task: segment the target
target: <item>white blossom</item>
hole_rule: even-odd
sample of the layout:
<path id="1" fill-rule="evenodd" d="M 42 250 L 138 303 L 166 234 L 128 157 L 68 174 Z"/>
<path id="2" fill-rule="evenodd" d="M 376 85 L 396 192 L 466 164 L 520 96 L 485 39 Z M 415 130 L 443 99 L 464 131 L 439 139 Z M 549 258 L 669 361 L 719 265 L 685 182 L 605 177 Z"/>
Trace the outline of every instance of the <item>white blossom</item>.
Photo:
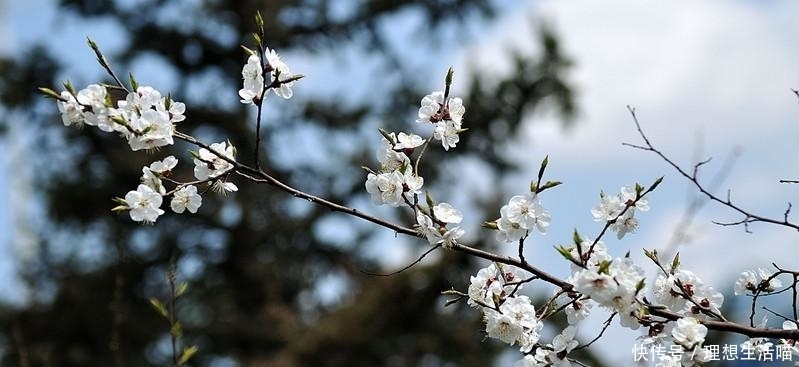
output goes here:
<path id="1" fill-rule="evenodd" d="M 423 144 L 424 140 L 421 136 L 414 134 L 407 134 L 401 131 L 396 137 L 396 143 L 393 148 L 396 150 L 411 149 L 415 148 Z"/>
<path id="2" fill-rule="evenodd" d="M 397 171 L 377 174 L 369 173 L 365 185 L 367 191 L 371 196 L 373 202 L 377 205 L 387 204 L 394 207 L 398 207 L 402 204 L 403 186 L 405 178 L 401 173 Z"/>
<path id="3" fill-rule="evenodd" d="M 227 160 L 222 157 L 225 157 L 230 160 L 234 159 L 234 147 L 227 142 L 218 142 L 210 145 L 210 148 L 222 156 L 216 154 L 207 149 L 203 148 L 199 149 L 198 154 L 198 158 L 194 158 L 194 175 L 199 180 L 205 180 L 217 178 L 225 174 L 233 168 L 233 165 Z"/>
<path id="4" fill-rule="evenodd" d="M 535 314 L 535 308 L 527 296 L 508 297 L 503 304 L 499 307 L 499 311 L 491 309 L 486 309 L 484 316 L 486 323 L 486 332 L 489 337 L 498 339 L 512 346 L 518 344 L 523 352 L 529 352 L 535 344 L 540 339 L 540 335 L 543 325 L 537 318 Z"/>
<path id="5" fill-rule="evenodd" d="M 459 134 L 461 131 L 461 124 L 457 122 L 451 121 L 439 121 L 436 125 L 434 132 L 434 138 L 441 141 L 442 147 L 446 150 L 456 147 L 456 146 L 459 141 Z"/>
<path id="6" fill-rule="evenodd" d="M 754 271 L 748 270 L 742 272 L 737 279 L 734 285 L 734 295 L 751 294 L 757 287 L 757 277 Z"/>
<path id="7" fill-rule="evenodd" d="M 696 346 L 704 343 L 707 332 L 707 327 L 701 324 L 698 319 L 691 317 L 684 317 L 677 320 L 675 328 L 672 331 L 672 336 L 675 342 L 681 345 L 687 349 L 691 349 Z"/>
<path id="8" fill-rule="evenodd" d="M 160 209 L 163 200 L 162 196 L 147 185 L 140 184 L 135 191 L 129 191 L 125 196 L 124 200 L 129 210 L 131 219 L 138 222 L 154 223 L 160 215 L 164 214 L 164 211 Z"/>
<path id="9" fill-rule="evenodd" d="M 496 236 L 498 241 L 505 242 L 515 242 L 522 238 L 526 237 L 530 230 L 537 229 L 540 233 L 545 233 L 550 223 L 550 214 L 541 204 L 538 196 L 533 194 L 528 193 L 523 195 L 517 195 L 512 197 L 507 204 L 500 209 L 500 218 L 496 221 L 498 232 Z"/>
<path id="10" fill-rule="evenodd" d="M 65 126 L 75 125 L 80 126 L 85 123 L 85 118 L 83 114 L 83 108 L 71 93 L 67 91 L 61 91 L 60 96 L 67 101 L 58 100 L 57 106 L 61 114 L 62 122 Z"/>
<path id="11" fill-rule="evenodd" d="M 438 122 L 442 119 L 439 112 L 444 103 L 444 93 L 441 91 L 436 91 L 423 97 L 420 108 L 417 115 L 417 122 L 422 123 Z"/>
<path id="12" fill-rule="evenodd" d="M 495 299 L 503 299 L 515 291 L 523 289 L 522 275 L 516 267 L 506 266 L 493 263 L 479 270 L 475 276 L 471 276 L 468 291 L 469 298 L 467 304 L 473 307 L 480 307 L 481 304 L 490 307 L 496 307 Z"/>
<path id="13" fill-rule="evenodd" d="M 187 210 L 192 213 L 196 213 L 202 203 L 202 197 L 198 194 L 196 186 L 191 185 L 183 187 L 174 193 L 173 198 L 170 205 L 172 210 L 176 213 L 180 214 Z"/>
<path id="14" fill-rule="evenodd" d="M 260 59 L 257 55 L 254 54 L 249 56 L 247 62 L 242 69 L 243 88 L 239 90 L 238 94 L 241 98 L 241 103 L 248 104 L 254 103 L 253 101 L 262 97 L 264 85 L 264 79 L 262 73 L 262 67 Z"/>
<path id="15" fill-rule="evenodd" d="M 454 223 L 456 224 L 462 222 L 463 216 L 461 212 L 448 203 L 441 203 L 434 206 L 433 211 L 437 219 L 443 222 L 448 223 Z"/>

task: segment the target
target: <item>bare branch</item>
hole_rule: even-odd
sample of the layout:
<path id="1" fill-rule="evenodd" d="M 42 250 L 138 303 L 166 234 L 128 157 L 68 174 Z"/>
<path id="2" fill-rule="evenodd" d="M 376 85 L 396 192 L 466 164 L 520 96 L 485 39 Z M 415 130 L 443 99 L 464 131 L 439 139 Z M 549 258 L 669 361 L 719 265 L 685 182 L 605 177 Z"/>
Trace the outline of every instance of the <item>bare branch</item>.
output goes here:
<path id="1" fill-rule="evenodd" d="M 665 155 L 663 152 L 654 147 L 642 129 L 634 108 L 628 106 L 628 110 L 632 117 L 638 132 L 641 137 L 645 142 L 645 146 L 640 146 L 624 143 L 623 145 L 647 151 L 653 152 L 669 165 L 675 169 L 678 173 L 687 179 L 703 194 L 708 198 L 723 205 L 744 216 L 745 219 L 735 223 L 744 225 L 748 233 L 748 224 L 752 222 L 760 222 L 769 223 L 790 228 L 799 231 L 799 225 L 788 221 L 784 219 L 775 219 L 762 216 L 752 213 L 732 202 L 729 196 L 729 190 L 726 200 L 719 197 L 706 189 L 704 185 L 699 182 L 695 175 L 690 174 Z"/>

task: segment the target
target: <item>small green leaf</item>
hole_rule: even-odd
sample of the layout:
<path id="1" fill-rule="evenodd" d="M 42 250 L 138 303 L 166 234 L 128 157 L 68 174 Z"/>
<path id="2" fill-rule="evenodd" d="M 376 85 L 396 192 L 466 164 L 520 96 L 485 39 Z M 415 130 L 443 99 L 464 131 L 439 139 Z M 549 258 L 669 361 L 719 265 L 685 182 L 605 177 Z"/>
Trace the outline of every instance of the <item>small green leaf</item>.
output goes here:
<path id="1" fill-rule="evenodd" d="M 571 253 L 571 249 L 568 248 L 562 245 L 556 245 L 558 246 L 554 246 L 557 252 L 562 255 L 565 259 L 571 262 L 575 261 L 575 260 Z"/>
<path id="2" fill-rule="evenodd" d="M 544 172 L 548 164 L 548 154 L 542 161 L 539 169 L 538 176 L 539 180 L 542 176 L 543 177 Z"/>
<path id="3" fill-rule="evenodd" d="M 130 208 L 126 205 L 119 205 L 121 206 L 117 206 L 111 209 L 112 212 L 119 212 L 128 210 Z"/>
<path id="4" fill-rule="evenodd" d="M 679 252 L 677 252 L 674 257 L 671 264 L 671 273 L 673 274 L 679 269 L 680 263 Z"/>
<path id="5" fill-rule="evenodd" d="M 178 360 L 178 365 L 180 366 L 184 365 L 199 351 L 199 347 L 196 345 L 192 345 L 192 346 L 184 348 Z"/>
<path id="6" fill-rule="evenodd" d="M 138 89 L 139 85 L 132 72 L 130 73 L 129 74 L 129 80 L 132 90 L 135 91 Z"/>
<path id="7" fill-rule="evenodd" d="M 176 290 L 175 297 L 179 297 L 183 295 L 186 291 L 188 287 L 188 283 L 186 282 L 181 282 L 178 286 Z"/>
<path id="8" fill-rule="evenodd" d="M 128 126 L 128 123 L 126 119 L 122 116 L 114 116 L 110 119 L 115 122 L 123 126 Z"/>
<path id="9" fill-rule="evenodd" d="M 181 323 L 176 321 L 171 327 L 170 330 L 170 334 L 176 338 L 181 338 L 183 334 L 182 326 Z"/>
<path id="10" fill-rule="evenodd" d="M 573 240 L 574 244 L 578 246 L 582 244 L 583 240 L 579 234 L 576 228 L 575 227 L 573 234 Z"/>
<path id="11" fill-rule="evenodd" d="M 637 183 L 635 185 L 635 191 L 637 195 L 637 197 L 640 197 L 642 192 L 644 191 L 644 187 Z"/>
<path id="12" fill-rule="evenodd" d="M 643 277 L 636 285 L 635 294 L 637 294 L 642 290 L 644 289 L 645 285 L 645 280 Z"/>
<path id="13" fill-rule="evenodd" d="M 429 191 L 425 191 L 425 194 L 426 202 L 431 211 L 435 204 L 434 200 L 430 194 Z"/>
<path id="14" fill-rule="evenodd" d="M 256 25 L 259 29 L 262 29 L 264 26 L 264 21 L 262 16 L 260 12 L 260 10 L 257 10 L 254 18 Z"/>
<path id="15" fill-rule="evenodd" d="M 245 46 L 241 45 L 242 49 L 243 49 L 250 55 L 257 55 L 257 52 L 248 48 Z"/>
<path id="16" fill-rule="evenodd" d="M 660 185 L 663 180 L 664 177 L 662 176 L 658 178 L 657 178 L 654 183 L 650 186 L 649 191 L 653 191 L 655 189 Z"/>
<path id="17" fill-rule="evenodd" d="M 558 181 L 547 181 L 544 185 L 539 188 L 538 191 L 539 192 L 558 186 L 562 184 L 562 182 Z"/>
<path id="18" fill-rule="evenodd" d="M 496 222 L 497 221 L 486 221 L 481 224 L 482 227 L 487 228 L 493 230 L 498 230 L 498 226 Z"/>
<path id="19" fill-rule="evenodd" d="M 164 102 L 164 106 L 167 112 L 168 111 L 169 111 L 172 105 L 173 99 L 172 101 L 171 94 L 170 92 L 165 98 Z"/>
<path id="20" fill-rule="evenodd" d="M 230 146 L 232 151 L 232 155 L 234 158 L 237 154 L 237 147 L 232 144 L 229 139 L 227 140 L 226 141 L 228 146 Z"/>
<path id="21" fill-rule="evenodd" d="M 76 91 L 74 87 L 69 80 L 63 82 L 63 85 L 66 90 L 70 92 L 73 96 L 76 95 Z"/>
<path id="22" fill-rule="evenodd" d="M 449 86 L 452 84 L 454 75 L 454 70 L 452 66 L 450 66 L 445 77 L 445 86 Z"/>
<path id="23" fill-rule="evenodd" d="M 98 48 L 97 44 L 91 39 L 92 38 L 87 37 L 87 41 L 89 46 L 94 50 L 97 50 Z"/>
<path id="24" fill-rule="evenodd" d="M 156 298 L 150 298 L 150 303 L 155 310 L 162 316 L 166 318 L 170 317 L 169 316 L 168 311 L 166 307 L 161 301 Z"/>
<path id="25" fill-rule="evenodd" d="M 46 97 L 60 100 L 63 98 L 58 93 L 49 88 L 39 87 L 38 89 L 40 93 L 41 93 Z"/>
<path id="26" fill-rule="evenodd" d="M 599 267 L 598 272 L 601 274 L 609 274 L 609 269 L 612 263 L 612 260 L 606 260 L 601 262 Z"/>
<path id="27" fill-rule="evenodd" d="M 659 264 L 658 253 L 656 249 L 651 250 L 644 249 L 644 253 L 646 257 L 647 257 L 651 260 L 656 264 Z"/>
<path id="28" fill-rule="evenodd" d="M 378 129 L 378 130 L 383 137 L 390 142 L 392 146 L 396 144 L 396 142 L 389 132 L 381 128 Z"/>

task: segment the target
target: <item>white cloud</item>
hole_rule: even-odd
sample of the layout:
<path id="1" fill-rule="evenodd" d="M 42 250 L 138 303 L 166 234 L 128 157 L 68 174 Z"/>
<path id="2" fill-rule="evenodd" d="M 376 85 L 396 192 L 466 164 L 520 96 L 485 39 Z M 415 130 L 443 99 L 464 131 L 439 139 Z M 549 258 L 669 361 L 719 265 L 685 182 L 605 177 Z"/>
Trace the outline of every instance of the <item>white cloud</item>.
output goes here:
<path id="1" fill-rule="evenodd" d="M 615 161 L 630 156 L 631 150 L 619 146 L 622 141 L 638 141 L 625 105 L 637 106 L 643 124 L 649 135 L 667 151 L 686 152 L 686 140 L 691 140 L 696 131 L 703 131 L 709 149 L 737 144 L 750 145 L 754 137 L 780 140 L 791 127 L 797 112 L 795 98 L 788 89 L 799 85 L 799 69 L 794 66 L 799 53 L 787 36 L 799 30 L 798 24 L 787 21 L 783 14 L 797 7 L 794 3 L 785 2 L 757 8 L 740 2 L 710 2 L 680 6 L 636 2 L 582 3 L 543 1 L 526 12 L 517 12 L 504 21 L 502 26 L 486 34 L 484 41 L 464 51 L 462 65 L 480 65 L 481 70 L 507 72 L 509 65 L 501 50 L 510 46 L 535 54 L 531 20 L 542 19 L 554 25 L 566 51 L 577 62 L 572 78 L 579 95 L 580 114 L 577 129 L 565 135 L 551 116 L 534 116 L 535 123 L 527 131 L 535 150 L 572 158 L 578 164 L 595 167 L 597 163 Z M 524 147 L 525 156 L 529 156 L 529 148 Z"/>

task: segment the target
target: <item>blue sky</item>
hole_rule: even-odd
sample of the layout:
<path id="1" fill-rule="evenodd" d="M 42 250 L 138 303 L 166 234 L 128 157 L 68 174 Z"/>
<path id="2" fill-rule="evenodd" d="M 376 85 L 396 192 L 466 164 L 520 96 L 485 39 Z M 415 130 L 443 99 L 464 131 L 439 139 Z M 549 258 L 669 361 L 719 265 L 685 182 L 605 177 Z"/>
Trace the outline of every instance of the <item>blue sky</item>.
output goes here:
<path id="1" fill-rule="evenodd" d="M 459 76 L 478 67 L 487 78 L 508 72 L 510 65 L 504 51 L 511 48 L 535 55 L 538 51 L 528 29 L 544 19 L 554 26 L 565 50 L 577 63 L 571 78 L 577 88 L 580 113 L 575 128 L 565 131 L 552 113 L 542 112 L 528 118 L 532 121 L 507 153 L 528 165 L 530 170 L 494 183 L 476 178 L 463 184 L 476 193 L 500 190 L 510 196 L 525 190 L 543 156 L 550 155 L 549 178 L 564 181 L 564 185 L 543 195 L 543 202 L 553 216 L 549 234 L 531 239 L 527 257 L 552 272 L 566 277 L 567 269 L 551 248 L 556 244 L 568 244 L 574 227 L 587 237 L 597 234 L 601 226 L 591 219 L 590 208 L 598 203 L 599 190 L 616 193 L 622 185 L 646 184 L 665 174 L 665 182 L 650 198 L 651 211 L 639 214 L 641 229 L 623 240 L 605 237 L 611 253 L 618 257 L 629 251 L 644 264 L 641 247 L 669 250 L 669 240 L 685 214 L 685 208 L 695 191 L 654 155 L 622 146 L 621 142 L 641 143 L 625 105 L 636 106 L 640 120 L 653 143 L 685 168 L 704 158 L 714 157 L 701 178 L 712 179 L 730 152 L 739 151 L 736 163 L 716 192 L 723 195 L 730 188 L 733 200 L 759 214 L 780 218 L 787 204 L 795 198 L 799 187 L 776 183 L 781 178 L 799 178 L 799 163 L 794 159 L 799 105 L 789 88 L 799 88 L 799 50 L 795 46 L 799 3 L 787 1 L 760 3 L 739 1 L 671 2 L 667 5 L 634 1 L 586 2 L 534 1 L 502 13 L 502 19 L 484 30 L 469 44 L 451 45 L 432 70 L 453 64 Z M 741 228 L 712 225 L 711 220 L 734 221 L 742 218 L 716 204 L 708 204 L 699 211 L 686 229 L 690 240 L 677 245 L 685 268 L 695 271 L 721 291 L 730 292 L 737 272 L 779 260 L 780 265 L 799 269 L 799 257 L 784 255 L 795 253 L 794 232 L 772 226 L 752 225 L 750 235 Z M 47 0 L 5 3 L 5 19 L 0 19 L 1 52 L 10 52 L 38 35 L 30 30 L 31 19 L 63 27 L 54 51 L 73 65 L 93 65 L 93 56 L 84 47 L 86 32 L 106 47 L 114 47 L 114 26 L 100 22 L 87 25 L 55 20 Z M 318 89 L 314 85 L 325 84 L 336 94 L 336 83 L 326 79 L 333 61 L 288 54 L 283 56 L 295 71 L 308 75 L 295 94 Z M 12 221 L 11 205 L 0 205 L 0 280 L 10 277 Z M 390 259 L 405 259 L 414 249 L 387 233 L 384 240 L 391 245 L 380 249 L 394 251 Z M 598 348 L 613 351 L 610 341 L 626 340 L 630 346 L 639 333 L 615 328 Z M 473 178 L 478 171 L 467 163 L 455 162 L 447 167 L 447 174 Z M 9 162 L 0 171 L 0 204 L 9 202 Z M 466 215 L 467 232 L 480 231 L 478 224 L 484 219 Z M 621 364 L 628 360 L 627 350 L 607 354 Z M 84 78 L 99 74 L 99 69 L 74 69 Z M 597 327 L 589 324 L 579 330 L 586 340 Z M 436 194 L 437 200 L 461 201 L 442 192 Z M 456 79 L 455 93 L 468 87 Z M 607 317 L 599 311 L 595 324 Z M 362 210 L 381 212 L 364 204 Z M 395 267 L 405 260 L 386 263 Z M 411 114 L 418 106 L 408 106 Z"/>

